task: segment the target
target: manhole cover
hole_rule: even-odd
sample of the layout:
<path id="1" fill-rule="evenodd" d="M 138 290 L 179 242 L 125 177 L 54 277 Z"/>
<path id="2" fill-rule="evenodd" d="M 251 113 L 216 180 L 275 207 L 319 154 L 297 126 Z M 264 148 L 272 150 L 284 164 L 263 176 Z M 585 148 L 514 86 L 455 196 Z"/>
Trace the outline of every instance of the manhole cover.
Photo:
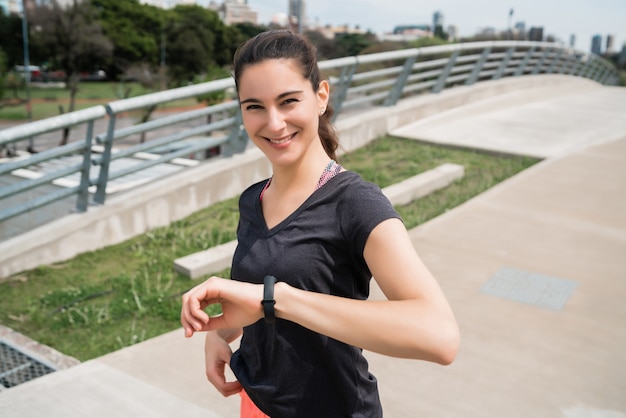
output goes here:
<path id="1" fill-rule="evenodd" d="M 54 369 L 44 364 L 0 341 L 0 390 L 4 388 L 10 388 L 55 371 Z"/>
<path id="2" fill-rule="evenodd" d="M 482 292 L 493 295 L 532 305 L 557 311 L 562 309 L 565 304 L 572 294 L 576 286 L 576 282 L 569 280 L 552 277 L 516 269 L 505 267 L 497 271 L 481 289 Z"/>

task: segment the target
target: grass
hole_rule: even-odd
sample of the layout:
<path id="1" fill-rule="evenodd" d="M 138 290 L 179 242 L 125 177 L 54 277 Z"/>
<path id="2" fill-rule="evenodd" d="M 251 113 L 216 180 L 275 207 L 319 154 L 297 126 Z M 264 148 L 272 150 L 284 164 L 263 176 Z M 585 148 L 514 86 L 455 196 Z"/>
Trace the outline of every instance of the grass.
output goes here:
<path id="1" fill-rule="evenodd" d="M 342 159 L 342 164 L 383 188 L 401 180 L 431 169 L 443 163 L 456 163 L 464 166 L 465 174 L 463 178 L 444 189 L 431 194 L 404 206 L 396 207 L 408 228 L 412 228 L 455 207 L 528 167 L 536 163 L 537 159 L 526 157 L 506 157 L 469 150 L 416 143 L 410 140 L 390 137 L 384 137 L 379 139 L 372 145 Z"/>
<path id="2" fill-rule="evenodd" d="M 75 110 L 79 110 L 98 105 L 103 105 L 122 98 L 129 92 L 129 98 L 153 92 L 136 82 L 83 82 L 79 84 L 79 89 L 76 97 Z M 37 120 L 59 115 L 61 105 L 66 113 L 69 108 L 69 101 L 70 92 L 66 88 L 58 87 L 38 87 L 34 86 L 30 88 L 32 108 L 32 119 Z M 27 112 L 25 103 L 15 106 L 7 106 L 0 108 L 0 120 L 27 120 Z M 171 102 L 161 106 L 161 109 L 180 107 L 194 106 L 198 104 L 195 98 Z M 17 90 L 17 97 L 24 100 L 27 95 L 23 88 Z M 13 90 L 5 91 L 5 99 L 10 99 L 14 94 Z"/>
<path id="3" fill-rule="evenodd" d="M 0 323 L 82 361 L 90 359 L 179 328 L 180 295 L 196 283 L 173 271 L 173 262 L 176 258 L 233 240 L 238 219 L 237 197 L 214 205 L 166 227 L 157 229 L 120 244 L 80 255 L 65 262 L 37 268 L 14 276 L 11 281 L 0 283 Z M 448 210 L 535 163 L 535 159 L 497 156 L 472 151 L 440 147 L 392 137 L 383 137 L 341 159 L 341 164 L 359 173 L 366 179 L 384 187 L 446 162 L 465 165 L 465 177 L 447 188 L 398 209 L 409 229 Z M 215 274 L 227 278 L 230 272 L 226 270 Z"/>

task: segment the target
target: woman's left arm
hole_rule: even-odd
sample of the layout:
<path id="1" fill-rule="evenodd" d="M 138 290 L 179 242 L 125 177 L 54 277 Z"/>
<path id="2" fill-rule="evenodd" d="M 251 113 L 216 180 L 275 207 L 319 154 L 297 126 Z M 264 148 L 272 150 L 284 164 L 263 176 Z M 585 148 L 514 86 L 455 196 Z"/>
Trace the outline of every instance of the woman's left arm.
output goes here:
<path id="1" fill-rule="evenodd" d="M 364 257 L 375 279 L 388 300 L 384 301 L 360 301 L 300 290 L 281 282 L 277 283 L 275 288 L 276 310 L 277 317 L 292 321 L 312 330 L 349 344 L 390 356 L 420 359 L 448 365 L 455 359 L 459 344 L 459 330 L 453 313 L 438 283 L 419 257 L 402 222 L 398 219 L 388 219 L 374 228 L 367 240 L 364 252 Z"/>

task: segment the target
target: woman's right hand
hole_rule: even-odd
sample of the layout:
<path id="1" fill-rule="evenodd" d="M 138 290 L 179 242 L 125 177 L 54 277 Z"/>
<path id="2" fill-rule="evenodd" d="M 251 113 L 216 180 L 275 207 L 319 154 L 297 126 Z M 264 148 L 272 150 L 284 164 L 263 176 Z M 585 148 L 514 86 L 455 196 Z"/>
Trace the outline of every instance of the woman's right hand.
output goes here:
<path id="1" fill-rule="evenodd" d="M 224 397 L 230 396 L 238 393 L 242 390 L 242 386 L 237 380 L 229 382 L 226 381 L 225 370 L 226 365 L 229 364 L 232 355 L 232 351 L 227 340 L 233 341 L 238 335 L 231 339 L 232 335 L 223 336 L 217 331 L 207 332 L 205 344 L 205 365 L 207 378 Z"/>
<path id="2" fill-rule="evenodd" d="M 181 321 L 187 339 L 197 332 L 213 331 L 223 329 L 240 329 L 257 321 L 263 317 L 263 310 L 261 302 L 263 298 L 263 284 L 253 284 L 216 277 L 212 277 L 188 291 L 182 296 Z M 221 306 L 222 314 L 211 317 L 204 310 L 208 305 L 217 304 Z"/>

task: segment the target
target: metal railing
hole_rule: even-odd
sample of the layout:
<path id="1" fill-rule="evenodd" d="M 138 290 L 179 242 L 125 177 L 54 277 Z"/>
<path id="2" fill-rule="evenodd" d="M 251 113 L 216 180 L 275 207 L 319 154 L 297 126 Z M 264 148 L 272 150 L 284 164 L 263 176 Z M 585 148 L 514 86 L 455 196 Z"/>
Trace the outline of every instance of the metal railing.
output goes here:
<path id="1" fill-rule="evenodd" d="M 197 109 L 180 112 L 128 127 L 119 127 L 120 118 L 132 112 L 180 100 L 233 91 L 235 82 L 229 78 L 121 100 L 11 128 L 0 131 L 0 147 L 55 131 L 83 126 L 84 135 L 81 140 L 22 158 L 0 164 L 0 176 L 30 169 L 36 171 L 39 164 L 70 155 L 81 155 L 81 162 L 67 165 L 46 174 L 0 187 L 0 222 L 72 195 L 77 195 L 76 211 L 87 211 L 89 204 L 105 204 L 108 184 L 113 180 L 202 151 L 220 147 L 222 157 L 244 151 L 248 140 L 242 126 L 238 104 L 235 100 Z M 376 106 L 392 106 L 405 97 L 426 93 L 437 93 L 448 88 L 508 77 L 532 76 L 538 74 L 564 74 L 587 78 L 609 85 L 618 84 L 619 74 L 612 64 L 597 56 L 552 43 L 496 41 L 452 44 L 348 57 L 319 62 L 320 68 L 331 83 L 333 105 L 337 115 L 355 109 Z M 2 203 L 7 197 L 26 192 L 70 175 L 81 176 L 77 185 L 50 192 L 11 207 Z M 187 144 L 173 151 L 121 167 L 113 167 L 115 161 L 186 140 Z M 215 116 L 216 121 L 166 134 L 160 134 L 162 129 L 179 123 Z M 147 134 L 157 135 L 154 139 L 114 151 L 114 145 L 122 139 Z M 94 134 L 94 122 L 105 122 L 106 132 Z"/>
<path id="2" fill-rule="evenodd" d="M 618 85 L 619 74 L 613 65 L 600 57 L 551 43 L 508 41 L 492 41 L 434 46 L 343 58 L 320 62 L 320 68 L 329 73 L 334 92 L 333 103 L 337 112 L 352 108 L 375 105 L 392 106 L 403 97 L 428 92 L 437 93 L 447 88 L 507 77 L 515 77 L 540 74 L 563 74 L 588 78 L 605 85 Z"/>

